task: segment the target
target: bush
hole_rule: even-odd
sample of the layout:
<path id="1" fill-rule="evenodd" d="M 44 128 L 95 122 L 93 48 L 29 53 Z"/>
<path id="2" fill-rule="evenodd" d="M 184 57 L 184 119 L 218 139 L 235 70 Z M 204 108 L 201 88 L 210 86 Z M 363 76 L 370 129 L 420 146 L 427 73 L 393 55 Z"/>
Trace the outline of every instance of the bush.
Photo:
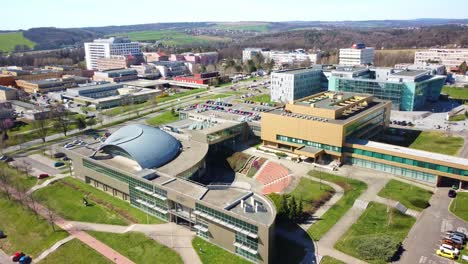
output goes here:
<path id="1" fill-rule="evenodd" d="M 239 152 L 237 152 L 228 158 L 227 159 L 228 162 L 231 168 L 236 172 L 240 171 L 250 157 L 250 155 Z"/>
<path id="2" fill-rule="evenodd" d="M 279 158 L 283 158 L 287 157 L 287 154 L 286 154 L 282 152 L 277 152 L 275 153 Z"/>
<path id="3" fill-rule="evenodd" d="M 411 201 L 410 199 L 410 203 L 416 207 L 420 208 L 424 208 L 422 209 L 429 207 L 430 205 L 426 200 L 422 199 L 412 199 Z"/>
<path id="4" fill-rule="evenodd" d="M 401 244 L 397 239 L 391 236 L 385 235 L 381 235 L 377 236 L 363 236 L 359 241 L 359 243 L 356 248 L 357 252 L 361 257 L 362 259 L 371 261 L 372 260 L 379 260 L 389 262 L 398 250 L 400 248 Z"/>

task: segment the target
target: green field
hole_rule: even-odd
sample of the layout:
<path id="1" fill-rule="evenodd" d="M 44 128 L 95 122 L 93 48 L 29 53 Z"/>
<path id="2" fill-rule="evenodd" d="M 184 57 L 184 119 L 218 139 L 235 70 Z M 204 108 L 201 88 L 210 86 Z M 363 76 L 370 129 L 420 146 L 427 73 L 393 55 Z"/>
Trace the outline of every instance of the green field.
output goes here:
<path id="1" fill-rule="evenodd" d="M 463 121 L 468 117 L 464 114 L 458 114 L 460 115 L 451 116 L 449 119 L 449 121 Z"/>
<path id="2" fill-rule="evenodd" d="M 468 193 L 464 192 L 458 192 L 456 198 L 451 202 L 450 206 L 450 210 L 451 212 L 465 221 L 468 221 Z"/>
<path id="3" fill-rule="evenodd" d="M 258 32 L 267 32 L 269 29 L 269 23 L 255 22 L 251 22 L 253 23 L 219 23 L 214 27 L 216 28 L 226 30 L 251 31 Z"/>
<path id="4" fill-rule="evenodd" d="M 53 252 L 40 262 L 40 264 L 61 264 L 65 263 L 70 264 L 81 264 L 85 263 L 102 264 L 109 264 L 114 262 L 109 260 L 99 253 L 75 238 L 60 247 L 55 251 Z"/>
<path id="5" fill-rule="evenodd" d="M 463 145 L 464 141 L 462 137 L 452 136 L 448 136 L 442 133 L 438 132 L 431 132 L 423 131 L 409 147 L 410 148 L 439 153 L 449 155 L 456 155 L 458 151 Z"/>
<path id="6" fill-rule="evenodd" d="M 138 223 L 147 224 L 147 217 L 146 213 L 132 206 L 128 203 L 107 193 L 92 187 L 76 179 L 69 177 L 58 181 L 49 186 L 35 192 L 36 198 L 44 204 L 49 206 L 55 212 L 68 220 L 120 225 L 126 225 L 132 223 Z M 162 221 L 150 216 L 148 216 L 149 223 L 162 223 Z M 88 195 L 88 200 L 92 206 L 84 206 L 82 198 Z"/>
<path id="7" fill-rule="evenodd" d="M 0 194 L 0 230 L 3 230 L 8 237 L 4 239 L 0 239 L 0 248 L 6 253 L 10 255 L 17 251 L 22 251 L 34 257 L 38 255 L 50 247 L 58 241 L 68 236 L 66 232 L 57 230 L 57 232 L 53 232 L 52 228 L 46 220 L 33 214 L 31 211 L 26 209 L 17 202 L 8 200 L 6 197 Z"/>
<path id="8" fill-rule="evenodd" d="M 300 182 L 294 190 L 290 195 L 295 196 L 298 201 L 301 197 L 303 201 L 303 207 L 305 212 L 311 212 L 315 211 L 318 207 L 333 196 L 334 192 L 333 188 L 325 184 L 321 184 L 318 182 L 305 178 L 301 178 Z"/>
<path id="9" fill-rule="evenodd" d="M 7 52 L 13 51 L 16 45 L 26 45 L 30 48 L 33 49 L 35 45 L 35 43 L 24 37 L 22 32 L 12 32 L 10 33 L 0 33 L 0 51 Z"/>
<path id="10" fill-rule="evenodd" d="M 129 38 L 134 41 L 146 42 L 155 41 L 159 41 L 168 46 L 180 46 L 198 44 L 207 44 L 215 42 L 225 42 L 229 40 L 228 38 L 219 37 L 211 36 L 197 36 L 189 35 L 185 33 L 177 31 L 167 30 L 163 30 L 159 31 L 139 31 L 124 33 L 113 34 L 113 36 L 124 36 Z"/>
<path id="11" fill-rule="evenodd" d="M 171 100 L 177 99 L 186 96 L 193 95 L 207 91 L 206 89 L 198 88 L 200 89 L 195 89 L 182 92 L 176 93 L 172 95 L 164 96 L 160 96 L 157 98 L 157 102 L 159 103 L 163 103 L 168 101 Z"/>
<path id="12" fill-rule="evenodd" d="M 194 248 L 201 260 L 203 264 L 221 263 L 224 264 L 250 264 L 250 262 L 242 258 L 219 247 L 211 243 L 210 243 L 199 237 L 195 237 L 192 241 L 193 248 Z"/>
<path id="13" fill-rule="evenodd" d="M 345 263 L 332 257 L 328 256 L 324 256 L 321 261 L 320 264 L 345 264 Z"/>
<path id="14" fill-rule="evenodd" d="M 0 168 L 4 173 L 8 181 L 9 185 L 10 185 L 21 190 L 28 190 L 32 187 L 38 183 L 38 181 L 36 177 L 30 176 L 25 173 L 4 164 L 0 164 Z"/>
<path id="15" fill-rule="evenodd" d="M 441 93 L 446 94 L 455 99 L 457 99 L 468 100 L 468 88 L 467 88 L 444 86 L 442 89 Z"/>
<path id="16" fill-rule="evenodd" d="M 364 253 L 360 250 L 366 250 L 359 247 L 373 240 L 379 246 L 384 246 L 379 242 L 383 237 L 387 237 L 395 241 L 403 242 L 409 231 L 416 221 L 416 219 L 410 216 L 405 215 L 392 208 L 390 210 L 386 205 L 370 202 L 368 207 L 360 217 L 340 239 L 335 245 L 335 248 L 345 253 L 370 263 L 386 263 L 386 261 L 381 259 L 377 251 Z M 396 253 L 396 248 L 394 250 Z"/>
<path id="17" fill-rule="evenodd" d="M 143 233 L 132 232 L 121 234 L 109 233 L 103 232 L 89 231 L 88 233 L 94 237 L 107 245 L 132 261 L 136 263 L 161 263 L 182 264 L 183 262 L 180 256 L 173 250 L 147 237 Z"/>
<path id="18" fill-rule="evenodd" d="M 432 192 L 416 186 L 396 180 L 391 179 L 386 185 L 378 194 L 379 196 L 398 201 L 406 207 L 414 210 L 421 211 L 429 206 L 429 201 L 432 195 Z"/>
<path id="19" fill-rule="evenodd" d="M 264 94 L 260 95 L 248 98 L 246 100 L 257 102 L 264 103 L 269 103 L 271 102 L 271 98 L 269 94 Z"/>
<path id="20" fill-rule="evenodd" d="M 367 188 L 367 184 L 363 182 L 352 179 L 349 179 L 339 176 L 322 172 L 314 171 L 310 171 L 308 174 L 317 178 L 322 178 L 323 180 L 332 182 L 340 186 L 344 189 L 344 194 L 341 199 L 330 208 L 327 211 L 320 220 L 313 224 L 307 231 L 312 238 L 317 241 L 334 226 L 345 213 L 351 208 L 355 201 L 363 191 Z"/>
<path id="21" fill-rule="evenodd" d="M 148 125 L 155 126 L 159 126 L 165 124 L 174 122 L 178 120 L 179 120 L 178 114 L 174 114 L 170 111 L 165 111 L 167 112 L 164 112 L 159 115 L 146 120 L 146 122 Z"/>

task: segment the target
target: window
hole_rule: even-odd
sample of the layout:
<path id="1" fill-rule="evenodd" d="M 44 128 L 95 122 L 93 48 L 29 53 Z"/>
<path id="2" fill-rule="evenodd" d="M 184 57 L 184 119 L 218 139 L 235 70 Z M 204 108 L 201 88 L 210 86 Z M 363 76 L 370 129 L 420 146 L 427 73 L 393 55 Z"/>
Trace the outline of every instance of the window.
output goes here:
<path id="1" fill-rule="evenodd" d="M 293 138 L 281 135 L 277 135 L 276 138 L 276 139 L 280 141 L 293 143 L 298 144 L 302 144 L 307 146 L 311 146 L 317 148 L 341 153 L 342 149 L 341 147 L 324 144 L 316 142 L 309 141 L 301 139 Z"/>

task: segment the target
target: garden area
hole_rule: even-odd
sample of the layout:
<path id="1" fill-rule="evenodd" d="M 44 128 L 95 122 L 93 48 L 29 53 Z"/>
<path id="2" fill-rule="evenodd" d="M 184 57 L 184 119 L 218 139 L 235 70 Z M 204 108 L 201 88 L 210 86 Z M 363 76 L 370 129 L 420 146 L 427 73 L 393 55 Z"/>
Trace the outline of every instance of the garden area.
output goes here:
<path id="1" fill-rule="evenodd" d="M 127 225 L 133 223 L 138 223 L 147 224 L 147 218 L 150 224 L 158 224 L 163 222 L 154 217 L 148 215 L 144 212 L 132 206 L 127 202 L 111 196 L 111 195 L 86 184 L 76 179 L 68 177 L 55 182 L 48 186 L 35 192 L 36 199 L 67 220 L 119 225 Z M 84 206 L 83 201 L 85 197 L 91 205 Z"/>
<path id="2" fill-rule="evenodd" d="M 322 180 L 332 182 L 340 186 L 344 189 L 344 193 L 341 199 L 331 207 L 327 211 L 322 217 L 307 230 L 308 234 L 316 241 L 320 240 L 320 238 L 332 228 L 339 220 L 353 205 L 355 201 L 367 187 L 366 183 L 356 180 L 342 177 L 327 173 L 315 171 L 310 171 L 308 174 L 317 178 L 321 178 Z"/>
<path id="3" fill-rule="evenodd" d="M 422 188 L 406 183 L 397 180 L 391 179 L 386 185 L 378 194 L 379 196 L 400 202 L 402 204 L 406 207 L 417 211 L 421 211 L 426 208 L 430 206 L 429 201 L 432 196 L 432 192 Z"/>
<path id="4" fill-rule="evenodd" d="M 253 97 L 247 98 L 247 100 L 261 103 L 271 103 L 271 99 L 270 94 L 261 94 L 263 95 L 258 95 Z"/>
<path id="5" fill-rule="evenodd" d="M 408 147 L 410 148 L 439 153 L 447 155 L 456 155 L 459 149 L 463 146 L 464 142 L 463 137 L 452 136 L 448 136 L 443 133 L 437 132 L 432 132 L 422 131 L 413 143 Z"/>
<path id="6" fill-rule="evenodd" d="M 161 263 L 182 264 L 183 262 L 180 256 L 173 250 L 147 237 L 143 233 L 132 232 L 121 234 L 101 232 L 89 231 L 89 234 L 110 247 L 129 259 L 136 263 Z"/>
<path id="7" fill-rule="evenodd" d="M 179 114 L 172 110 L 170 111 L 166 111 L 154 117 L 147 119 L 146 122 L 148 125 L 155 126 L 159 126 L 165 124 L 174 122 L 178 120 L 179 120 Z"/>
<path id="8" fill-rule="evenodd" d="M 345 264 L 345 263 L 332 257 L 328 256 L 324 256 L 320 262 L 320 264 Z"/>
<path id="9" fill-rule="evenodd" d="M 468 88 L 456 87 L 447 86 L 443 86 L 441 93 L 449 95 L 451 98 L 464 100 L 468 100 Z"/>
<path id="10" fill-rule="evenodd" d="M 40 262 L 40 264 L 61 264 L 65 263 L 70 264 L 80 264 L 84 263 L 103 264 L 109 264 L 114 263 L 93 249 L 76 239 L 73 239 L 60 247 L 55 251 L 53 252 Z"/>
<path id="11" fill-rule="evenodd" d="M 458 192 L 456 198 L 453 199 L 450 205 L 450 211 L 457 216 L 463 220 L 468 222 L 468 193 L 466 192 Z"/>
<path id="12" fill-rule="evenodd" d="M 400 250 L 401 244 L 416 221 L 413 217 L 405 215 L 393 208 L 389 208 L 385 205 L 373 202 L 370 202 L 368 207 L 360 217 L 340 239 L 335 245 L 335 248 L 345 253 L 370 263 L 386 263 L 398 258 L 397 254 Z"/>
<path id="13" fill-rule="evenodd" d="M 251 262 L 244 259 L 243 258 L 221 248 L 199 237 L 195 237 L 192 241 L 193 248 L 194 248 L 200 258 L 202 263 L 205 264 L 219 263 L 226 264 L 250 264 Z"/>
<path id="14" fill-rule="evenodd" d="M 6 253 L 10 255 L 17 251 L 22 251 L 30 256 L 35 257 L 50 247 L 58 241 L 68 236 L 66 232 L 58 230 L 54 231 L 48 221 L 40 216 L 36 215 L 32 211 L 16 201 L 8 200 L 6 196 L 0 193 L 0 206 L 1 210 L 0 217 L 0 229 L 4 232 L 7 237 L 0 240 L 0 248 Z"/>

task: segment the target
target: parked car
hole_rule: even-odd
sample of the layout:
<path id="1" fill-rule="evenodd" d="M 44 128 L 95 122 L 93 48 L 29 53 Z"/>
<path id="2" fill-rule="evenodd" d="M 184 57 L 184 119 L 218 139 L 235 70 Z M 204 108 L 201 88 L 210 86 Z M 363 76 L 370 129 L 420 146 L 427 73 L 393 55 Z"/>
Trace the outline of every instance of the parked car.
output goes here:
<path id="1" fill-rule="evenodd" d="M 64 162 L 55 162 L 54 165 L 54 167 L 60 167 L 65 165 Z"/>
<path id="2" fill-rule="evenodd" d="M 456 248 L 450 245 L 445 244 L 441 244 L 439 248 L 441 250 L 448 251 L 452 251 L 455 255 L 459 255 L 460 252 L 459 249 Z"/>
<path id="3" fill-rule="evenodd" d="M 64 148 L 68 149 L 74 146 L 74 144 L 68 143 L 64 145 Z"/>
<path id="4" fill-rule="evenodd" d="M 20 258 L 26 255 L 22 252 L 16 252 L 12 257 L 12 261 L 15 262 L 19 262 Z"/>
<path id="5" fill-rule="evenodd" d="M 71 159 L 70 158 L 66 156 L 62 158 L 63 161 L 67 161 Z"/>
<path id="6" fill-rule="evenodd" d="M 436 251 L 436 254 L 443 257 L 451 259 L 455 259 L 455 254 L 453 252 L 449 251 L 447 251 L 439 249 L 439 250 Z"/>
<path id="7" fill-rule="evenodd" d="M 61 152 L 58 152 L 52 155 L 54 156 L 52 157 L 57 158 L 62 158 L 67 155 L 65 155 L 65 154 Z"/>
<path id="8" fill-rule="evenodd" d="M 14 159 L 9 156 L 5 155 L 3 155 L 0 157 L 0 161 L 3 162 L 7 163 L 13 161 Z"/>
<path id="9" fill-rule="evenodd" d="M 462 245 L 456 243 L 449 239 L 442 239 L 441 243 L 444 244 L 446 244 L 458 249 L 461 249 L 462 247 Z"/>
<path id="10" fill-rule="evenodd" d="M 448 231 L 447 234 L 451 235 L 455 235 L 459 236 L 463 238 L 463 240 L 467 240 L 465 239 L 467 238 L 465 233 L 457 231 Z"/>
<path id="11" fill-rule="evenodd" d="M 452 240 L 452 241 L 461 245 L 465 244 L 464 243 L 464 241 L 462 237 L 454 235 L 452 235 L 450 236 L 450 240 Z"/>
<path id="12" fill-rule="evenodd" d="M 448 195 L 448 197 L 453 198 L 455 198 L 457 194 L 455 190 L 449 190 Z"/>
<path id="13" fill-rule="evenodd" d="M 45 173 L 40 173 L 42 174 L 39 174 L 37 178 L 39 179 L 43 179 L 49 177 L 49 174 Z"/>

